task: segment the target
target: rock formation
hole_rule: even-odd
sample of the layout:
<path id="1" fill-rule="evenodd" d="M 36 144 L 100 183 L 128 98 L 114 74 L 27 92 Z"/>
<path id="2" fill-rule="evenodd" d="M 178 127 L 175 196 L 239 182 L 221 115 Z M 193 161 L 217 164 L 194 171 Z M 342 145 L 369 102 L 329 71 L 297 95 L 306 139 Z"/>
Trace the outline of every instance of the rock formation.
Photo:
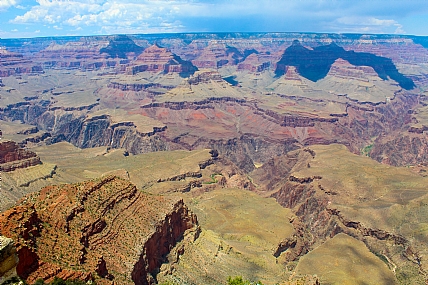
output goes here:
<path id="1" fill-rule="evenodd" d="M 197 69 L 192 63 L 181 59 L 180 57 L 174 54 L 169 50 L 165 48 L 161 48 L 156 44 L 146 49 L 145 49 L 143 53 L 137 57 L 137 59 L 133 62 L 131 66 L 127 67 L 126 72 L 128 74 L 135 74 L 141 72 L 147 71 L 152 72 L 175 73 L 179 73 L 184 77 L 193 74 Z"/>
<path id="2" fill-rule="evenodd" d="M 46 187 L 37 194 L 22 201 L 21 205 L 15 207 L 1 214 L 0 219 L 0 231 L 5 235 L 14 239 L 19 259 L 17 274 L 31 283 L 40 278 L 49 281 L 56 277 L 66 279 L 97 280 L 97 284 L 111 284 L 111 279 L 117 284 L 154 284 L 160 266 L 164 258 L 175 244 L 179 240 L 190 230 L 197 232 L 197 218 L 187 209 L 182 200 L 145 194 L 136 189 L 130 182 L 122 180 L 114 176 L 108 176 L 101 179 L 72 185 L 52 186 Z"/>
<path id="3" fill-rule="evenodd" d="M 24 168 L 37 165 L 41 163 L 40 159 L 37 154 L 31 151 L 20 148 L 15 142 L 11 141 L 0 142 L 0 170 L 5 172 L 12 171 L 18 168 Z"/>
<path id="4" fill-rule="evenodd" d="M 204 48 L 197 58 L 196 58 L 191 62 L 199 68 L 209 68 L 214 69 L 219 68 L 226 65 L 235 65 L 242 61 L 247 56 L 251 53 L 256 52 L 255 50 L 249 52 L 245 55 L 240 52 L 236 47 L 229 46 L 222 42 L 213 40 L 209 42 L 208 46 Z"/>
<path id="5" fill-rule="evenodd" d="M 287 48 L 281 60 L 277 63 L 277 67 L 275 72 L 278 77 L 284 74 L 288 65 L 296 66 L 298 72 L 304 77 L 313 81 L 317 81 L 325 77 L 329 71 L 331 66 L 337 58 L 341 58 L 356 66 L 372 66 L 380 78 L 387 80 L 388 77 L 398 82 L 401 87 L 408 90 L 415 87 L 413 81 L 399 73 L 392 60 L 387 58 L 368 53 L 357 53 L 353 51 L 346 51 L 334 43 L 324 46 L 317 47 L 312 50 L 306 48 L 296 39 L 291 46 Z"/>
<path id="6" fill-rule="evenodd" d="M 221 158 L 175 173 L 163 169 L 156 172 L 156 179 L 142 179 L 137 184 L 166 196 L 146 195 L 127 182 L 108 176 L 98 180 L 73 185 L 51 186 L 23 200 L 0 219 L 0 231 L 15 240 L 20 262 L 17 268 L 19 274 L 31 282 L 40 277 L 49 281 L 55 276 L 66 278 L 97 279 L 98 284 L 148 284 L 156 282 L 159 267 L 171 247 L 189 228 L 196 229 L 196 220 L 179 199 L 166 197 L 180 194 L 196 204 L 199 193 L 211 193 L 217 187 L 246 189 L 273 199 L 294 214 L 281 220 L 295 231 L 275 242 L 269 257 L 293 270 L 299 258 L 341 232 L 361 241 L 396 271 L 397 278 L 413 276 L 405 282 L 414 284 L 427 276 L 428 268 L 423 259 L 427 252 L 423 226 L 426 201 L 426 180 L 428 149 L 428 96 L 428 71 L 424 64 L 428 59 L 428 39 L 414 36 L 256 33 L 190 34 L 76 37 L 28 39 L 1 39 L 0 76 L 8 76 L 0 81 L 0 106 L 0 120 L 8 124 L 9 136 L 27 148 L 42 145 L 46 152 L 63 146 L 51 145 L 64 140 L 86 150 L 76 150 L 76 162 L 80 153 L 101 158 L 121 157 L 120 168 L 101 173 L 85 163 L 83 171 L 74 173 L 54 164 L 39 171 L 38 178 L 44 185 L 58 180 L 121 173 L 133 180 L 141 173 L 128 171 L 124 165 L 137 158 L 135 154 L 155 151 L 209 149 Z M 338 172 L 346 168 L 344 163 L 334 170 L 319 165 L 333 158 L 319 159 L 321 155 L 339 150 L 322 148 L 337 142 L 366 161 L 355 163 L 343 179 L 328 178 L 332 171 Z M 0 165 L 3 171 L 40 163 L 36 155 L 8 142 L 0 144 Z M 373 159 L 388 165 L 376 164 L 371 173 L 381 168 L 386 172 L 407 169 L 392 167 L 408 165 L 414 175 L 400 173 L 389 180 L 402 187 L 384 195 L 389 182 L 364 188 L 371 176 L 363 169 L 354 174 L 359 165 L 374 163 Z M 45 164 L 29 169 L 14 171 L 4 175 L 3 203 L 13 193 L 12 184 L 27 188 L 1 207 L 7 208 L 39 183 L 31 176 L 16 180 Z M 220 242 L 212 244 L 214 253 L 228 254 L 229 247 Z M 179 262 L 180 246 L 173 255 L 174 262 Z M 335 161 L 344 162 L 344 157 L 334 157 Z M 161 273 L 172 274 L 172 267 Z M 387 223 L 401 221 L 391 227 Z M 339 184 L 349 182 L 345 188 Z"/>
<path id="7" fill-rule="evenodd" d="M 135 45 L 133 41 L 127 37 L 122 38 L 118 36 L 118 40 L 112 39 L 109 42 L 107 38 L 103 37 L 96 39 L 87 37 L 83 37 L 75 41 L 71 41 L 63 43 L 54 41 L 47 47 L 35 54 L 35 60 L 41 63 L 44 68 L 63 69 L 68 69 L 70 70 L 77 69 L 85 71 L 116 68 L 119 70 L 125 66 L 129 61 L 125 55 L 130 53 L 134 55 L 140 53 L 142 48 Z"/>
<path id="8" fill-rule="evenodd" d="M 114 58 L 121 58 L 125 59 L 130 55 L 138 55 L 143 49 L 143 48 L 135 44 L 135 43 L 132 39 L 125 35 L 118 35 L 110 39 L 109 42 L 108 46 L 100 49 L 100 53 L 105 53 L 109 55 L 109 57 Z"/>
<path id="9" fill-rule="evenodd" d="M 35 63 L 30 59 L 25 57 L 21 54 L 16 53 L 8 51 L 6 48 L 0 46 L 0 77 L 6 77 L 11 75 L 28 74 L 37 74 L 43 72 L 43 68 L 39 64 Z"/>
<path id="10" fill-rule="evenodd" d="M 237 65 L 238 70 L 247 70 L 251 72 L 262 72 L 270 67 L 271 64 L 269 60 L 262 55 L 263 54 L 252 53 L 243 61 Z"/>

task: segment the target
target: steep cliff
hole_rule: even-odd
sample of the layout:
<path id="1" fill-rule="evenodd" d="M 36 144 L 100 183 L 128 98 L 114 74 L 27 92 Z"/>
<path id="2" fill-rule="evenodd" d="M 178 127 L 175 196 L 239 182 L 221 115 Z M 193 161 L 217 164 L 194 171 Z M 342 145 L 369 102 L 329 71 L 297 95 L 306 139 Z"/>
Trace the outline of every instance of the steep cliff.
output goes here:
<path id="1" fill-rule="evenodd" d="M 168 149 L 165 143 L 157 134 L 166 130 L 166 126 L 157 124 L 152 126 L 148 125 L 142 130 L 136 126 L 136 124 L 126 118 L 118 121 L 113 121 L 111 115 L 88 116 L 89 111 L 94 107 L 89 106 L 84 108 L 67 110 L 66 108 L 49 108 L 47 105 L 38 103 L 30 103 L 28 104 L 22 104 L 10 105 L 4 109 L 0 117 L 12 120 L 20 120 L 26 123 L 37 125 L 39 129 L 45 130 L 50 133 L 42 138 L 49 144 L 61 141 L 68 141 L 79 147 L 84 148 L 100 146 L 109 146 L 115 148 L 125 148 L 132 153 L 140 153 Z"/>
<path id="2" fill-rule="evenodd" d="M 182 200 L 145 194 L 139 191 L 130 183 L 113 176 L 72 185 L 50 186 L 43 189 L 37 194 L 22 201 L 22 204 L 2 213 L 0 217 L 0 230 L 4 235 L 14 238 L 19 258 L 17 274 L 31 283 L 40 278 L 50 281 L 55 277 L 86 280 L 97 279 L 98 284 L 110 284 L 112 279 L 116 284 L 154 284 L 160 265 L 173 246 L 191 229 L 197 234 L 197 217 L 187 209 Z"/>
<path id="3" fill-rule="evenodd" d="M 99 70 L 103 68 L 109 68 L 118 66 L 123 62 L 119 59 L 114 59 L 110 58 L 105 54 L 100 53 L 100 49 L 106 44 L 105 41 L 100 39 L 96 40 L 92 40 L 88 38 L 82 38 L 82 39 L 61 44 L 57 42 L 53 42 L 47 47 L 36 54 L 35 55 L 35 60 L 41 63 L 45 69 L 61 69 L 74 70 L 78 69 L 84 71 L 95 70 Z"/>

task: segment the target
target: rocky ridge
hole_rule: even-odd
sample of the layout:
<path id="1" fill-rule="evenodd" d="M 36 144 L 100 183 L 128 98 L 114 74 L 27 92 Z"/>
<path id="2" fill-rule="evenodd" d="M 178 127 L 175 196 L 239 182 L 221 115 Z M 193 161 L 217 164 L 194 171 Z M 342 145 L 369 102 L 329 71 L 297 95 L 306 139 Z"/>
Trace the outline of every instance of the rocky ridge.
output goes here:
<path id="1" fill-rule="evenodd" d="M 157 273 L 164 257 L 179 240 L 190 230 L 197 234 L 197 218 L 187 209 L 182 200 L 177 200 L 145 194 L 139 191 L 130 183 L 113 176 L 109 176 L 98 180 L 71 185 L 45 187 L 37 194 L 22 201 L 21 205 L 15 207 L 1 214 L 0 219 L 0 231 L 7 236 L 14 237 L 19 259 L 17 274 L 31 283 L 40 278 L 49 281 L 55 276 L 65 279 L 97 280 L 98 284 L 110 284 L 112 279 L 116 284 L 154 284 Z M 120 262 L 117 256 L 121 256 Z"/>
<path id="2" fill-rule="evenodd" d="M 136 60 L 132 64 L 126 68 L 126 73 L 133 75 L 137 73 L 146 71 L 153 72 L 174 73 L 179 73 L 183 75 L 189 75 L 194 73 L 197 69 L 192 63 L 181 59 L 180 57 L 174 54 L 166 48 L 161 48 L 156 44 L 144 50 L 142 54 L 138 56 Z"/>
<path id="3" fill-rule="evenodd" d="M 4 141 L 0 143 L 0 170 L 6 172 L 12 171 L 18 168 L 24 168 L 41 164 L 41 161 L 37 154 L 31 151 L 23 149 L 18 146 L 16 142 L 10 141 Z"/>

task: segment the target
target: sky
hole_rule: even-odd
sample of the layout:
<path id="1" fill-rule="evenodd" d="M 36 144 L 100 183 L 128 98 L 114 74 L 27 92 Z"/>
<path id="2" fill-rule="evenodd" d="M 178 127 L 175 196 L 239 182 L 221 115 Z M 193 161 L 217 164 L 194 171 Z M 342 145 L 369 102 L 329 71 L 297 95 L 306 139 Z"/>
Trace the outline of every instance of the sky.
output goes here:
<path id="1" fill-rule="evenodd" d="M 428 0 L 140 0 L 15 0 L 0 0 L 0 38 L 44 37 L 49 36 L 74 36 L 120 34 L 174 33 L 183 32 L 302 32 L 398 34 L 428 35 Z"/>

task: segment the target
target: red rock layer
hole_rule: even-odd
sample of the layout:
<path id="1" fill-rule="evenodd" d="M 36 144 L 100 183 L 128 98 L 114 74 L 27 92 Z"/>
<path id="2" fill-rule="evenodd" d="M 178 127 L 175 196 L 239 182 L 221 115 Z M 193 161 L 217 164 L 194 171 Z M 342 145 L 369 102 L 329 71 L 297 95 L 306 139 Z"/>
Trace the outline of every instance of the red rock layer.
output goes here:
<path id="1" fill-rule="evenodd" d="M 30 60 L 25 58 L 22 54 L 14 53 L 8 51 L 4 48 L 0 47 L 0 77 L 5 77 L 16 74 L 20 74 L 27 73 L 25 74 L 35 73 L 41 73 L 44 71 L 40 65 L 36 64 Z"/>
<path id="2" fill-rule="evenodd" d="M 257 54 L 251 54 L 242 62 L 238 64 L 238 69 L 239 71 L 243 70 L 247 70 L 251 72 L 261 72 L 269 68 L 271 64 L 268 58 L 264 58 L 263 55 Z"/>
<path id="3" fill-rule="evenodd" d="M 126 74 L 134 74 L 145 71 L 154 72 L 177 73 L 192 73 L 197 69 L 190 62 L 182 60 L 180 57 L 174 54 L 169 50 L 165 48 L 162 48 L 155 44 L 144 51 L 137 59 L 132 65 L 126 68 Z"/>
<path id="4" fill-rule="evenodd" d="M 242 56 L 236 48 L 229 47 L 225 43 L 221 41 L 214 40 L 209 43 L 207 47 L 203 49 L 199 56 L 192 61 L 193 64 L 199 68 L 206 68 L 215 69 L 227 65 L 236 65 L 242 58 Z"/>
<path id="5" fill-rule="evenodd" d="M 105 67 L 116 67 L 121 64 L 125 64 L 129 61 L 121 59 L 116 59 L 108 58 L 106 54 L 100 54 L 100 49 L 103 43 L 101 40 L 100 42 L 94 41 L 86 41 L 82 40 L 77 42 L 71 42 L 61 45 L 53 43 L 45 49 L 36 54 L 35 60 L 42 62 L 43 65 L 48 68 L 76 69 L 87 70 L 96 70 Z"/>
<path id="6" fill-rule="evenodd" d="M 0 217 L 0 233 L 15 240 L 19 258 L 17 270 L 19 275 L 30 283 L 40 278 L 50 282 L 55 276 L 66 279 L 79 279 L 83 280 L 96 279 L 98 284 L 110 284 L 112 279 L 117 284 L 153 284 L 155 275 L 164 257 L 187 230 L 197 225 L 196 216 L 190 212 L 181 200 L 173 200 L 160 196 L 148 195 L 139 191 L 129 182 L 111 175 L 102 179 L 69 185 L 43 187 L 39 194 L 27 199 L 21 205 L 4 212 Z"/>
<path id="7" fill-rule="evenodd" d="M 24 168 L 40 164 L 41 162 L 39 157 L 34 152 L 23 149 L 18 146 L 16 142 L 10 141 L 0 142 L 0 167 L 1 171 L 7 172 L 12 171 L 18 168 Z"/>
<path id="8" fill-rule="evenodd" d="M 346 79 L 355 79 L 369 82 L 367 76 L 379 77 L 377 74 L 372 67 L 368 66 L 357 66 L 351 65 L 348 61 L 338 58 L 332 65 L 328 74 L 329 75 L 339 77 Z"/>

